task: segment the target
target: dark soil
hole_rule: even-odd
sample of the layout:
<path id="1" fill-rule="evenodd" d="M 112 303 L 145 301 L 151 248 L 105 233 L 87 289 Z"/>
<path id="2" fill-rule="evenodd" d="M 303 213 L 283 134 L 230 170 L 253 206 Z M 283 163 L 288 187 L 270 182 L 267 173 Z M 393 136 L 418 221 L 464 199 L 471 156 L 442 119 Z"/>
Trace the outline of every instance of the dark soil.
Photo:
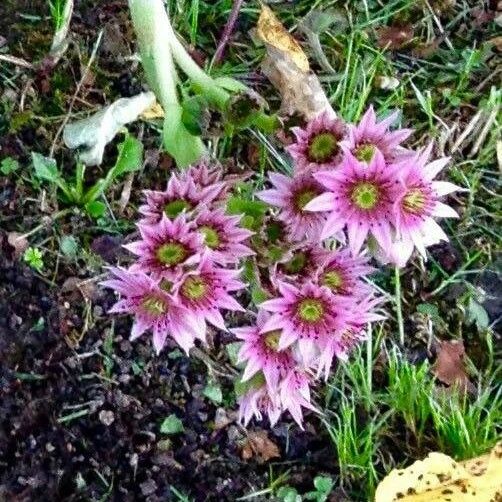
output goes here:
<path id="1" fill-rule="evenodd" d="M 0 494 L 7 500 L 103 500 L 109 495 L 108 500 L 176 500 L 170 489 L 171 485 L 199 500 L 232 500 L 266 482 L 268 467 L 251 460 L 241 461 L 241 450 L 246 435 L 233 421 L 234 415 L 228 411 L 228 426 L 214 419 L 226 415 L 201 395 L 206 379 L 203 364 L 180 355 L 174 359 L 153 356 L 149 342 L 131 344 L 128 340 L 129 321 L 118 319 L 113 326 L 113 352 L 106 356 L 104 345 L 111 328 L 110 319 L 103 314 L 114 301 L 113 295 L 97 290 L 93 305 L 93 326 L 83 333 L 84 297 L 74 291 L 58 294 L 26 268 L 9 259 L 4 248 L 0 274 L 0 355 L 1 365 Z M 280 447 L 282 460 L 293 465 L 301 460 L 302 473 L 296 481 L 310 480 L 313 473 L 333 469 L 333 451 L 324 448 L 318 435 L 282 425 L 270 433 L 270 438 Z M 169 437 L 160 433 L 160 423 L 173 412 L 183 421 L 185 433 Z"/>

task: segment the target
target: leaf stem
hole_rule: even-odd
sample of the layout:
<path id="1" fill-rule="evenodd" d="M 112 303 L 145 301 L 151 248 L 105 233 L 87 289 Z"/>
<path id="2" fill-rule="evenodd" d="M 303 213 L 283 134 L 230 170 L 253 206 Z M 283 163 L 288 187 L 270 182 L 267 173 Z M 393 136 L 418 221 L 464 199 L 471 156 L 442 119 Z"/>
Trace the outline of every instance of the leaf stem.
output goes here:
<path id="1" fill-rule="evenodd" d="M 399 267 L 395 266 L 394 270 L 395 286 L 395 301 L 397 320 L 398 325 L 399 341 L 401 346 L 404 346 L 404 328 L 402 311 L 401 292 L 401 288 L 400 271 Z"/>

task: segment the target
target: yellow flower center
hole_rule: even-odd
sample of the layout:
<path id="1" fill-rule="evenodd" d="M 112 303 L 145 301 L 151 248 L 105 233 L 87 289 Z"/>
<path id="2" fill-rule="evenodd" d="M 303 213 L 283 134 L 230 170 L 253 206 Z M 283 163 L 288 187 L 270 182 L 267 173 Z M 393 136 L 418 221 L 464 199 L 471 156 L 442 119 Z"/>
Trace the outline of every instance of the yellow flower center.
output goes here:
<path id="1" fill-rule="evenodd" d="M 163 244 L 158 248 L 156 252 L 156 256 L 159 262 L 167 266 L 171 266 L 176 265 L 184 261 L 187 255 L 187 249 L 181 243 L 175 242 L 170 242 Z"/>
<path id="2" fill-rule="evenodd" d="M 190 203 L 182 199 L 177 199 L 167 203 L 164 207 L 164 213 L 171 219 L 173 219 L 184 211 L 192 209 L 192 207 Z"/>
<path id="3" fill-rule="evenodd" d="M 322 278 L 322 284 L 329 288 L 333 291 L 338 291 L 343 284 L 343 280 L 342 276 L 338 271 L 334 270 L 330 270 L 330 271 L 324 274 Z"/>
<path id="4" fill-rule="evenodd" d="M 312 188 L 307 188 L 297 192 L 294 196 L 294 202 L 295 206 L 298 211 L 303 211 L 306 205 L 318 195 L 319 195 L 318 191 Z"/>
<path id="5" fill-rule="evenodd" d="M 220 244 L 220 238 L 218 232 L 214 228 L 207 226 L 200 226 L 199 231 L 203 234 L 205 243 L 209 248 L 214 249 L 218 248 Z"/>
<path id="6" fill-rule="evenodd" d="M 319 321 L 322 319 L 324 312 L 324 308 L 323 304 L 320 300 L 313 298 L 308 298 L 299 302 L 297 309 L 297 313 L 301 320 L 308 323 L 314 323 Z"/>
<path id="7" fill-rule="evenodd" d="M 378 186 L 372 183 L 368 182 L 360 182 L 353 187 L 351 194 L 351 199 L 354 204 L 360 209 L 365 210 L 370 210 L 374 208 L 378 203 L 380 198 L 380 192 Z"/>
<path id="8" fill-rule="evenodd" d="M 204 297 L 207 291 L 208 287 L 207 283 L 202 277 L 198 276 L 189 276 L 184 282 L 181 288 L 182 294 L 187 298 L 191 300 L 199 300 Z"/>
<path id="9" fill-rule="evenodd" d="M 162 299 L 156 296 L 151 295 L 146 297 L 142 302 L 141 305 L 147 313 L 151 315 L 158 316 L 162 315 L 166 313 L 168 309 L 167 303 Z"/>
<path id="10" fill-rule="evenodd" d="M 274 351 L 278 351 L 279 340 L 281 335 L 281 331 L 280 330 L 276 330 L 265 334 L 264 337 L 264 341 L 266 346 L 270 349 Z"/>
<path id="11" fill-rule="evenodd" d="M 312 138 L 308 146 L 307 157 L 311 162 L 322 163 L 330 161 L 338 152 L 339 149 L 337 136 L 331 132 L 326 131 L 318 134 Z"/>
<path id="12" fill-rule="evenodd" d="M 369 163 L 372 159 L 374 155 L 375 151 L 375 149 L 374 145 L 368 144 L 360 144 L 356 149 L 354 153 L 355 153 L 355 157 L 360 161 Z"/>
<path id="13" fill-rule="evenodd" d="M 425 206 L 426 202 L 426 198 L 423 192 L 418 188 L 411 188 L 408 192 L 404 197 L 402 202 L 402 206 L 405 211 L 409 213 L 416 214 L 423 210 Z"/>

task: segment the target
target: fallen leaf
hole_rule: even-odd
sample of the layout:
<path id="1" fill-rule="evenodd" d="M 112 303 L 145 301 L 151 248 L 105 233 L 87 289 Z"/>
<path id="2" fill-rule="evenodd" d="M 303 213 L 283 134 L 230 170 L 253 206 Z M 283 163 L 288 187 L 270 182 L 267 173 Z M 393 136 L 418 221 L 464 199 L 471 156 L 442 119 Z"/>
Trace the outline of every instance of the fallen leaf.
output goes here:
<path id="1" fill-rule="evenodd" d="M 67 125 L 64 130 L 63 138 L 67 147 L 73 149 L 81 147 L 86 148 L 80 155 L 80 160 L 86 165 L 98 165 L 102 162 L 105 147 L 115 136 L 124 125 L 137 119 L 140 114 L 152 106 L 155 102 L 155 95 L 151 92 L 145 92 L 130 98 L 122 98 L 87 118 Z"/>
<path id="2" fill-rule="evenodd" d="M 290 34 L 268 6 L 262 5 L 261 11 L 257 26 L 257 33 L 261 40 L 270 46 L 275 48 L 282 52 L 287 53 L 292 62 L 303 72 L 306 73 L 310 70 L 308 59 L 304 53 L 300 45 Z"/>
<path id="3" fill-rule="evenodd" d="M 456 462 L 449 456 L 436 452 L 430 453 L 424 460 L 420 460 L 405 469 L 395 469 L 384 478 L 377 488 L 375 496 L 375 502 L 489 502 L 496 502 L 502 500 L 502 443 L 498 443 L 489 454 L 462 462 Z"/>
<path id="4" fill-rule="evenodd" d="M 377 45 L 382 48 L 393 50 L 403 49 L 413 38 L 414 34 L 414 30 L 411 24 L 402 25 L 387 26 L 380 28 L 377 32 L 378 37 L 377 40 Z"/>
<path id="5" fill-rule="evenodd" d="M 262 64 L 262 70 L 281 95 L 282 100 L 280 113 L 287 116 L 298 114 L 302 115 L 306 120 L 310 120 L 325 111 L 335 114 L 316 75 L 309 71 L 308 60 L 297 41 L 292 37 L 268 7 L 263 5 L 257 28 L 257 33 L 259 37 L 265 44 L 267 51 L 267 55 Z"/>
<path id="6" fill-rule="evenodd" d="M 278 447 L 273 441 L 269 439 L 267 431 L 262 430 L 258 431 L 252 431 L 248 433 L 247 438 L 243 446 L 242 445 L 241 455 L 244 460 L 248 460 L 255 456 L 259 462 L 265 462 L 271 459 L 280 457 L 280 453 Z"/>
<path id="7" fill-rule="evenodd" d="M 457 385 L 460 389 L 471 390 L 472 385 L 467 376 L 464 363 L 465 349 L 462 341 L 453 340 L 451 341 L 445 341 L 441 342 L 436 361 L 432 369 L 435 376 L 442 382 L 449 386 Z"/>
<path id="8" fill-rule="evenodd" d="M 21 257 L 26 250 L 29 246 L 28 240 L 21 234 L 17 232 L 13 231 L 7 234 L 7 241 L 10 246 L 14 249 L 14 256 L 17 258 Z"/>

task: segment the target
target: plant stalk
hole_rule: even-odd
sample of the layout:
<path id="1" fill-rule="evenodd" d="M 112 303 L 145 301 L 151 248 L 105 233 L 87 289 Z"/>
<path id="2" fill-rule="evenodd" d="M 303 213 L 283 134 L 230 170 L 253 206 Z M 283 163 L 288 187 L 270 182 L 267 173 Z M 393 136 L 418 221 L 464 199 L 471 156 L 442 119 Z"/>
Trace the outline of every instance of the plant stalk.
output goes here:
<path id="1" fill-rule="evenodd" d="M 401 292 L 400 269 L 396 266 L 394 269 L 395 275 L 394 273 L 395 279 L 395 301 L 397 320 L 398 325 L 399 341 L 400 345 L 404 347 L 404 328 L 402 311 Z"/>

